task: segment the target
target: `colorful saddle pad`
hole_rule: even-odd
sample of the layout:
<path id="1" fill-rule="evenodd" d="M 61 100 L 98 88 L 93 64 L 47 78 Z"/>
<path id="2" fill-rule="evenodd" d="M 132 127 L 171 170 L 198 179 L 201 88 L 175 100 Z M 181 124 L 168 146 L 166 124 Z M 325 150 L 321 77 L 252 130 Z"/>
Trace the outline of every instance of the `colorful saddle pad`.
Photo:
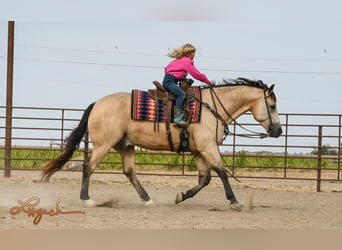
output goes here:
<path id="1" fill-rule="evenodd" d="M 137 90 L 132 90 L 132 110 L 131 115 L 134 120 L 154 121 L 161 122 L 165 122 L 165 114 L 164 105 L 162 100 L 158 100 L 158 102 L 154 99 L 150 97 L 147 91 Z M 194 123 L 199 122 L 200 118 L 201 106 L 200 102 L 194 100 L 190 102 L 190 108 L 193 112 L 191 122 Z M 194 95 L 197 98 L 201 100 L 201 92 L 199 87 L 193 87 Z"/>

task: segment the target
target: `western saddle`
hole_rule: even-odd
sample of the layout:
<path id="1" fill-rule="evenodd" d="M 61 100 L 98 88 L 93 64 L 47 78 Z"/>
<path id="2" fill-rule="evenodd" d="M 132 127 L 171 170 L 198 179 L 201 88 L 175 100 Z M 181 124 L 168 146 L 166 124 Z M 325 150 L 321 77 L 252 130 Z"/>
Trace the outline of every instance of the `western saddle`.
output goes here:
<path id="1" fill-rule="evenodd" d="M 176 96 L 165 89 L 159 81 L 153 81 L 154 86 L 155 85 L 156 89 L 149 89 L 148 92 L 149 96 L 157 101 L 161 100 L 163 102 L 165 115 L 165 120 L 166 134 L 170 147 L 171 152 L 175 150 L 172 140 L 170 125 L 173 115 L 172 113 L 173 109 L 173 101 L 176 100 Z M 182 128 L 180 135 L 181 142 L 177 152 L 184 151 L 189 151 L 189 134 L 186 128 L 191 122 L 192 115 L 193 111 L 189 109 L 189 104 L 193 99 L 193 90 L 191 86 L 194 80 L 186 78 L 184 78 L 179 81 L 179 85 L 181 89 L 185 92 L 186 96 L 185 103 L 185 114 L 186 124 L 181 126 L 177 125 Z M 159 125 L 158 120 L 156 120 L 154 129 L 159 131 Z M 156 116 L 154 117 L 158 117 L 158 105 L 156 105 L 156 111 L 155 109 Z"/>

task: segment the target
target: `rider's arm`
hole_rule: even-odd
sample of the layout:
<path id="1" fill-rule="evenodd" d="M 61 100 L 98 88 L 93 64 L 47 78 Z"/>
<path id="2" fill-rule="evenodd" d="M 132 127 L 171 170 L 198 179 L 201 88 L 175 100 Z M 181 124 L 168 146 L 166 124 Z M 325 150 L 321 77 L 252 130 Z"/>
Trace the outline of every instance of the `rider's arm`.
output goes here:
<path id="1" fill-rule="evenodd" d="M 199 71 L 194 65 L 194 62 L 189 58 L 187 59 L 190 59 L 186 61 L 186 69 L 189 74 L 196 79 L 203 82 L 207 83 L 207 84 L 211 85 L 212 83 L 206 76 L 206 75 L 200 72 Z"/>

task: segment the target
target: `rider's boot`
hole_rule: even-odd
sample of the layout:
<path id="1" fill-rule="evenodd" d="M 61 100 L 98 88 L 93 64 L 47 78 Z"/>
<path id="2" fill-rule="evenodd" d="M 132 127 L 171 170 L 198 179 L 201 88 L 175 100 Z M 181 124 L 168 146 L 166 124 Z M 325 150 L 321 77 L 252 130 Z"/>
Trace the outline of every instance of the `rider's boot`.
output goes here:
<path id="1" fill-rule="evenodd" d="M 176 106 L 174 108 L 174 123 L 177 125 L 187 125 L 187 123 L 185 119 L 184 118 L 184 112 L 183 114 L 182 109 Z"/>

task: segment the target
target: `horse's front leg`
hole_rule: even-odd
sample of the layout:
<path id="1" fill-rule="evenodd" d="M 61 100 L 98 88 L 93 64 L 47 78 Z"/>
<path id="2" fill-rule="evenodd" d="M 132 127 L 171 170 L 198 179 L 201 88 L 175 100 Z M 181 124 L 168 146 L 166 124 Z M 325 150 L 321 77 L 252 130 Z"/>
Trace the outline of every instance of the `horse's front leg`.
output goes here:
<path id="1" fill-rule="evenodd" d="M 153 200 L 151 200 L 148 194 L 143 187 L 137 178 L 136 172 L 135 169 L 135 153 L 134 146 L 127 146 L 127 148 L 123 148 L 121 145 L 117 145 L 115 148 L 120 154 L 122 158 L 124 167 L 123 171 L 126 176 L 134 187 L 142 200 L 145 201 L 145 205 L 148 206 L 153 205 Z"/>
<path id="2" fill-rule="evenodd" d="M 223 184 L 225 192 L 227 199 L 231 202 L 230 205 L 231 209 L 237 211 L 241 211 L 241 207 L 238 202 L 231 187 L 228 179 L 228 175 L 226 171 L 223 166 L 220 154 L 219 154 L 218 150 L 214 150 L 217 152 L 202 152 L 203 157 L 208 161 L 209 165 L 213 167 L 213 168 L 220 178 Z"/>
<path id="3" fill-rule="evenodd" d="M 199 178 L 198 185 L 197 185 L 193 188 L 189 190 L 184 193 L 182 192 L 177 194 L 175 202 L 177 204 L 189 198 L 191 198 L 197 194 L 202 188 L 210 183 L 211 177 L 210 171 L 207 163 L 200 154 L 196 154 L 194 155 L 197 167 L 199 171 Z"/>
<path id="4" fill-rule="evenodd" d="M 223 184 L 225 191 L 226 196 L 229 201 L 230 199 L 231 204 L 230 205 L 232 210 L 241 211 L 241 207 L 238 202 L 230 185 L 228 179 L 228 175 L 225 169 L 221 166 L 213 167 L 215 171 L 218 175 L 220 178 Z"/>

